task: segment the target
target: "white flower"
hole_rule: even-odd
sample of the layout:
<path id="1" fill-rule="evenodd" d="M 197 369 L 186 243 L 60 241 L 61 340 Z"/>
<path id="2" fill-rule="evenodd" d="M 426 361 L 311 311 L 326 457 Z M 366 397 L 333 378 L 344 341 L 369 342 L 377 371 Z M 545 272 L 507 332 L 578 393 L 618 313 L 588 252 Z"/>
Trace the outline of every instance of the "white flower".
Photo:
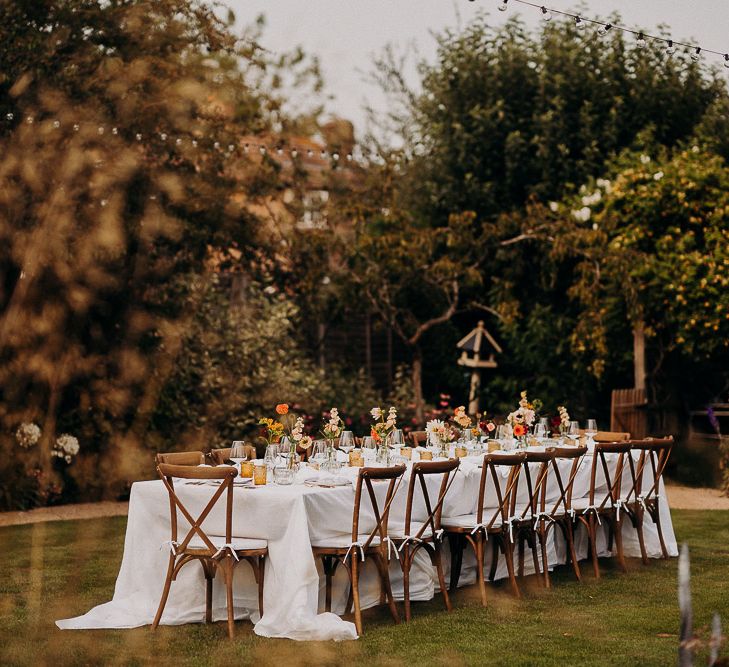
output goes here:
<path id="1" fill-rule="evenodd" d="M 598 223 L 594 222 L 596 223 L 593 223 L 592 228 L 595 232 L 596 231 L 600 228 L 599 227 Z"/>
<path id="2" fill-rule="evenodd" d="M 77 438 L 69 434 L 62 434 L 56 441 L 54 445 L 53 455 L 66 460 L 66 462 L 70 462 L 72 457 L 78 454 L 80 447 Z"/>
<path id="3" fill-rule="evenodd" d="M 16 439 L 19 445 L 24 448 L 29 448 L 37 444 L 41 436 L 41 429 L 36 424 L 31 422 L 32 423 L 22 423 L 16 432 Z"/>
<path id="4" fill-rule="evenodd" d="M 586 206 L 581 209 L 572 211 L 572 217 L 581 222 L 586 222 L 590 219 L 591 213 L 591 209 Z"/>
<path id="5" fill-rule="evenodd" d="M 582 197 L 582 201 L 583 205 L 587 206 L 591 206 L 596 204 L 600 202 L 602 198 L 601 190 L 597 190 L 591 195 L 587 195 Z"/>
<path id="6" fill-rule="evenodd" d="M 552 201 L 550 201 L 548 205 L 550 210 L 555 213 L 559 211 L 559 206 L 558 202 Z"/>
<path id="7" fill-rule="evenodd" d="M 606 179 L 599 178 L 597 179 L 596 180 L 596 185 L 601 188 L 609 192 L 610 190 L 611 184 L 610 180 Z"/>
<path id="8" fill-rule="evenodd" d="M 664 175 L 665 174 L 661 171 L 657 171 L 653 176 L 654 181 L 658 181 L 662 179 Z"/>
<path id="9" fill-rule="evenodd" d="M 641 163 L 644 164 L 648 164 L 651 160 L 650 156 L 649 156 L 645 154 L 641 154 L 640 159 Z"/>
<path id="10" fill-rule="evenodd" d="M 381 408 L 377 407 L 371 410 L 371 415 L 373 419 L 377 420 L 381 418 L 382 416 L 382 412 Z"/>
<path id="11" fill-rule="evenodd" d="M 692 150 L 693 153 L 698 153 L 699 151 L 700 150 L 698 145 L 694 145 L 691 150 Z"/>

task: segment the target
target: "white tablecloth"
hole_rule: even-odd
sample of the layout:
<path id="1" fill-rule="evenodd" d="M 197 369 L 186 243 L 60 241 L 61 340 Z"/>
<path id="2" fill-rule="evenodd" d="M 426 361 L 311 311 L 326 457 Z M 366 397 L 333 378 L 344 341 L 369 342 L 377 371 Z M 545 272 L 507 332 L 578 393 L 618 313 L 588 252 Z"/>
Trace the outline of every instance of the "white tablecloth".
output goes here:
<path id="1" fill-rule="evenodd" d="M 285 486 L 270 485 L 253 489 L 234 489 L 233 535 L 268 540 L 269 555 L 266 561 L 263 618 L 259 618 L 257 607 L 257 588 L 250 568 L 244 561 L 235 568 L 234 602 L 236 619 L 250 618 L 258 635 L 299 640 L 356 639 L 354 624 L 343 620 L 335 613 L 321 613 L 324 607 L 324 581 L 310 546 L 327 539 L 351 534 L 353 485 L 330 488 L 311 487 L 300 484 Z M 78 617 L 57 621 L 60 629 L 128 628 L 151 624 L 160 599 L 169 553 L 163 545 L 169 538 L 169 499 L 161 480 L 137 482 L 132 487 L 123 558 L 112 600 Z M 193 563 L 183 567 L 172 587 L 162 620 L 163 625 L 204 621 L 205 589 L 202 569 Z M 444 517 L 475 512 L 479 475 L 478 458 L 463 460 L 444 506 Z M 437 578 L 426 554 L 421 549 L 411 574 L 411 600 L 428 600 L 437 592 Z M 177 493 L 194 515 L 200 512 L 214 491 L 212 486 L 177 483 Z M 379 604 L 379 583 L 374 564 L 367 563 L 360 584 L 362 608 Z M 665 491 L 661 485 L 661 519 L 665 539 L 670 555 L 678 555 Z M 334 581 L 333 612 L 343 613 L 349 585 L 345 570 L 340 566 Z M 407 484 L 407 472 L 391 508 L 390 533 L 403 524 Z M 589 491 L 591 457 L 586 456 L 576 478 L 573 498 L 584 496 Z M 224 503 L 219 503 L 203 524 L 209 534 L 224 534 Z M 213 619 L 224 620 L 227 614 L 223 584 L 217 580 L 214 587 Z M 661 556 L 657 530 L 646 515 L 645 536 L 649 556 Z M 626 520 L 623 531 L 625 554 L 629 556 L 640 556 L 636 532 Z M 464 556 L 460 584 L 465 585 L 475 582 L 475 560 L 468 549 Z M 399 564 L 394 558 L 389 565 L 395 597 L 402 600 L 402 578 Z M 564 546 L 557 534 L 549 548 L 550 566 L 564 561 Z M 361 533 L 374 527 L 374 518 L 367 500 L 362 500 Z M 440 475 L 428 479 L 431 498 L 437 497 Z M 578 531 L 578 556 L 585 557 L 587 544 Z M 604 534 L 600 536 L 599 555 L 609 555 Z M 497 578 L 507 574 L 502 556 Z M 448 543 L 443 543 L 445 565 L 448 570 Z M 384 496 L 386 484 L 379 484 L 377 493 Z M 180 522 L 180 535 L 184 537 L 187 523 Z M 423 506 L 414 516 L 425 518 Z M 345 472 L 354 480 L 356 468 Z"/>

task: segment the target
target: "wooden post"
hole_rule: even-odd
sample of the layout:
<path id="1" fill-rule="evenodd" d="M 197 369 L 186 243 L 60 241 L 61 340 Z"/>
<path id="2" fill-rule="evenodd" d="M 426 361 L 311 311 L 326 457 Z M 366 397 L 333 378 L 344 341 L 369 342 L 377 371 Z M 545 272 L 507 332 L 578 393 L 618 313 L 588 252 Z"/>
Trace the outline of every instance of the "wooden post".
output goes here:
<path id="1" fill-rule="evenodd" d="M 479 413 L 479 400 L 478 395 L 480 384 L 480 372 L 475 367 L 472 371 L 471 377 L 469 397 L 469 405 L 468 412 L 473 415 Z"/>
<path id="2" fill-rule="evenodd" d="M 636 324 L 633 330 L 634 367 L 634 387 L 637 389 L 646 389 L 646 371 L 645 348 L 645 334 L 643 322 L 641 321 Z"/>

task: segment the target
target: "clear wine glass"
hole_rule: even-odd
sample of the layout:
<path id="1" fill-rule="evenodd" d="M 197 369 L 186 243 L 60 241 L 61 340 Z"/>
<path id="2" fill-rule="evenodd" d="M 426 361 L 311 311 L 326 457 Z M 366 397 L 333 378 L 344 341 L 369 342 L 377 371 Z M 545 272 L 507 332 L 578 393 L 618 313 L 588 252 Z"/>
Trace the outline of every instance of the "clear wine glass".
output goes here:
<path id="1" fill-rule="evenodd" d="M 240 471 L 241 467 L 241 463 L 247 459 L 247 455 L 244 441 L 233 441 L 232 444 L 229 456 L 229 459 L 235 463 Z"/>
<path id="2" fill-rule="evenodd" d="M 339 449 L 345 453 L 349 453 L 353 449 L 355 445 L 354 435 L 352 431 L 343 431 L 340 436 L 339 443 Z"/>
<path id="3" fill-rule="evenodd" d="M 276 462 L 279 452 L 279 448 L 278 444 L 269 444 L 266 448 L 264 460 L 269 469 L 275 468 Z"/>
<path id="4" fill-rule="evenodd" d="M 570 421 L 569 428 L 568 427 L 567 437 L 573 441 L 573 445 L 577 445 L 579 440 L 580 435 L 579 428 L 579 422 L 575 421 Z"/>
<path id="5" fill-rule="evenodd" d="M 590 448 L 594 447 L 595 442 L 594 438 L 598 431 L 597 427 L 597 423 L 595 419 L 588 419 L 586 423 L 585 434 L 587 438 L 587 442 L 586 443 Z"/>
<path id="6" fill-rule="evenodd" d="M 390 437 L 389 444 L 393 447 L 398 448 L 404 445 L 405 443 L 404 433 L 402 429 L 395 429 L 392 433 Z"/>
<path id="7" fill-rule="evenodd" d="M 327 448 L 326 441 L 322 439 L 318 440 L 315 440 L 312 446 L 312 453 L 311 460 L 320 465 L 326 461 L 327 455 Z"/>
<path id="8" fill-rule="evenodd" d="M 534 435 L 539 444 L 543 445 L 545 440 L 547 437 L 547 430 L 545 425 L 541 423 L 536 424 L 534 431 Z"/>

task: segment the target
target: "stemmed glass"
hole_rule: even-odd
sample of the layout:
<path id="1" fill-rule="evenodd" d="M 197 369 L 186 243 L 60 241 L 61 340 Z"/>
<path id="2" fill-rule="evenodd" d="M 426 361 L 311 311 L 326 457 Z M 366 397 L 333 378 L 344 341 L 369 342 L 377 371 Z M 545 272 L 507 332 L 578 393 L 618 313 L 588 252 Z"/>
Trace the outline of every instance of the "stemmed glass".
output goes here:
<path id="1" fill-rule="evenodd" d="M 390 436 L 389 441 L 389 445 L 394 448 L 398 448 L 403 446 L 405 444 L 404 433 L 402 429 L 395 429 Z"/>
<path id="2" fill-rule="evenodd" d="M 496 439 L 499 441 L 504 449 L 510 449 L 513 442 L 513 432 L 512 427 L 508 424 L 502 424 L 497 427 L 497 435 Z"/>
<path id="3" fill-rule="evenodd" d="M 276 462 L 279 452 L 279 446 L 276 444 L 269 444 L 266 448 L 264 459 L 266 465 L 271 471 L 275 468 Z"/>
<path id="4" fill-rule="evenodd" d="M 549 421 L 547 417 L 541 417 L 538 424 L 544 427 L 544 434 L 545 439 L 549 437 L 550 428 L 549 427 Z M 535 428 L 535 432 L 536 434 L 536 430 Z"/>
<path id="5" fill-rule="evenodd" d="M 241 466 L 240 465 L 243 461 L 247 460 L 247 456 L 244 441 L 233 441 L 230 452 L 229 457 L 238 467 L 240 471 Z"/>
<path id="6" fill-rule="evenodd" d="M 315 440 L 312 447 L 312 453 L 311 460 L 316 463 L 320 465 L 326 461 L 327 456 L 326 452 L 327 448 L 325 440 Z"/>
<path id="7" fill-rule="evenodd" d="M 587 436 L 587 440 L 586 445 L 590 448 L 594 447 L 595 443 L 594 436 L 598 433 L 597 427 L 597 423 L 595 419 L 588 419 L 586 423 L 585 435 Z"/>
<path id="8" fill-rule="evenodd" d="M 571 439 L 573 442 L 572 444 L 576 446 L 578 443 L 580 435 L 579 430 L 579 422 L 575 421 L 570 421 L 569 428 L 568 427 L 567 437 Z"/>
<path id="9" fill-rule="evenodd" d="M 352 431 L 343 431 L 340 436 L 339 443 L 339 449 L 347 454 L 354 448 L 355 444 L 354 436 Z"/>
<path id="10" fill-rule="evenodd" d="M 547 437 L 547 430 L 546 426 L 540 422 L 535 426 L 534 435 L 539 444 L 539 445 L 543 445 Z"/>

